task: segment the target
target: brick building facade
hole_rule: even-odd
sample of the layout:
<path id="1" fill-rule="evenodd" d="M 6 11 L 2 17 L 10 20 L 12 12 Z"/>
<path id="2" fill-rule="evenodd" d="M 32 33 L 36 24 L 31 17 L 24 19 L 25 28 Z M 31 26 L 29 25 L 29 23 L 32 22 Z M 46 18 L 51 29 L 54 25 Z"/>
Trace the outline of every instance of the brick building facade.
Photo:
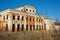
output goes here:
<path id="1" fill-rule="evenodd" d="M 36 14 L 36 9 L 33 7 L 29 5 L 23 5 L 25 6 L 14 9 L 8 9 L 1 12 L 0 13 L 0 29 L 4 31 L 14 31 L 12 32 L 17 31 L 27 31 L 40 30 L 44 30 L 44 17 Z"/>

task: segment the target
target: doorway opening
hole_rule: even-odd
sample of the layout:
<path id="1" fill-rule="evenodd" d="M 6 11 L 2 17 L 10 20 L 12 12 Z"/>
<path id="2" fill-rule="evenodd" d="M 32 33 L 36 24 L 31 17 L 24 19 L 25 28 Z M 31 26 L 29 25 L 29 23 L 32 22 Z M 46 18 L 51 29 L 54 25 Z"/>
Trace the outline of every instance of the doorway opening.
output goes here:
<path id="1" fill-rule="evenodd" d="M 24 29 L 24 24 L 22 24 L 22 32 Z"/>
<path id="2" fill-rule="evenodd" d="M 32 25 L 30 25 L 30 31 L 32 31 Z"/>
<path id="3" fill-rule="evenodd" d="M 16 31 L 15 30 L 15 24 L 13 24 L 12 27 L 12 32 Z"/>
<path id="4" fill-rule="evenodd" d="M 20 24 L 18 24 L 17 27 L 17 31 L 21 30 L 20 29 Z"/>

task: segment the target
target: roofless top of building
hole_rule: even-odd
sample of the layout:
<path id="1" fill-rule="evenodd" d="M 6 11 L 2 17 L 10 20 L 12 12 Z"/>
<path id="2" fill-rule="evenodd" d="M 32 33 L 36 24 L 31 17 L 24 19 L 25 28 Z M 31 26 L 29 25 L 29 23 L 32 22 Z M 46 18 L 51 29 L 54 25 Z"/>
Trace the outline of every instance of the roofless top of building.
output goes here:
<path id="1" fill-rule="evenodd" d="M 16 9 L 16 10 L 20 10 L 21 11 L 30 13 L 35 14 L 36 14 L 36 10 L 33 6 L 29 5 L 24 5 L 24 6 L 17 8 Z"/>

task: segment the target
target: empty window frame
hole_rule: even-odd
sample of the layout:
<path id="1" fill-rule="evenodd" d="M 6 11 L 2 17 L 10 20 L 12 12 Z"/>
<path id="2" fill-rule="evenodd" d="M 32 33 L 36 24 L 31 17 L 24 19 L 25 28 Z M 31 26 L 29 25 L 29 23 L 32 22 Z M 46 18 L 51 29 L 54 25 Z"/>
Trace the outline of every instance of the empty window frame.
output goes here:
<path id="1" fill-rule="evenodd" d="M 22 32 L 24 29 L 24 24 L 22 24 Z"/>
<path id="2" fill-rule="evenodd" d="M 24 16 L 22 16 L 22 22 L 24 20 Z"/>
<path id="3" fill-rule="evenodd" d="M 25 10 L 28 11 L 28 9 Z"/>
<path id="4" fill-rule="evenodd" d="M 15 24 L 12 24 L 12 32 L 16 31 L 15 30 Z"/>
<path id="5" fill-rule="evenodd" d="M 30 25 L 30 31 L 32 31 L 32 25 Z"/>
<path id="6" fill-rule="evenodd" d="M 26 30 L 28 30 L 28 23 L 26 26 Z"/>
<path id="7" fill-rule="evenodd" d="M 7 17 L 6 19 L 8 19 L 8 14 Z"/>
<path id="8" fill-rule="evenodd" d="M 44 22 L 44 30 L 46 30 L 46 24 Z"/>
<path id="9" fill-rule="evenodd" d="M 13 20 L 15 20 L 15 15 L 13 15 Z"/>
<path id="10" fill-rule="evenodd" d="M 37 24 L 36 30 L 38 30 L 38 26 Z"/>
<path id="11" fill-rule="evenodd" d="M 26 21 L 28 21 L 28 17 L 26 17 Z"/>
<path id="12" fill-rule="evenodd" d="M 5 20 L 5 16 L 3 16 L 3 20 Z"/>
<path id="13" fill-rule="evenodd" d="M 8 24 L 6 24 L 6 31 L 8 31 Z"/>
<path id="14" fill-rule="evenodd" d="M 20 20 L 20 16 L 19 15 L 17 19 Z"/>
<path id="15" fill-rule="evenodd" d="M 33 30 L 35 30 L 35 25 L 33 25 Z"/>
<path id="16" fill-rule="evenodd" d="M 42 31 L 43 29 L 43 24 L 42 26 Z"/>
<path id="17" fill-rule="evenodd" d="M 38 18 L 36 18 L 36 21 L 38 21 Z"/>
<path id="18" fill-rule="evenodd" d="M 33 11 L 34 13 L 34 10 Z"/>
<path id="19" fill-rule="evenodd" d="M 31 13 L 31 10 L 30 11 Z"/>
<path id="20" fill-rule="evenodd" d="M 33 18 L 33 22 L 35 19 L 36 18 Z"/>
<path id="21" fill-rule="evenodd" d="M 21 30 L 20 29 L 20 24 L 17 24 L 17 31 Z"/>
<path id="22" fill-rule="evenodd" d="M 30 18 L 30 22 L 32 19 L 33 18 Z"/>

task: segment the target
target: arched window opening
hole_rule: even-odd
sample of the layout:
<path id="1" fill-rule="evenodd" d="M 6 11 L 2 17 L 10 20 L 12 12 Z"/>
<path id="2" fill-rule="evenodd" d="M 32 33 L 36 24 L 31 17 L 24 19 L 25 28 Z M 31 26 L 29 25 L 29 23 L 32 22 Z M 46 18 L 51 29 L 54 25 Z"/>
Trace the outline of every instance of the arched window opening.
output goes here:
<path id="1" fill-rule="evenodd" d="M 35 25 L 33 25 L 33 30 L 35 30 Z"/>
<path id="2" fill-rule="evenodd" d="M 12 26 L 12 30 L 14 33 L 15 29 L 15 24 L 13 24 Z"/>
<path id="3" fill-rule="evenodd" d="M 36 29 L 38 30 L 38 24 Z"/>
<path id="4" fill-rule="evenodd" d="M 8 31 L 8 24 L 6 24 L 6 31 Z"/>
<path id="5" fill-rule="evenodd" d="M 18 32 L 20 28 L 20 24 L 18 24 L 17 26 L 17 30 Z"/>
<path id="6" fill-rule="evenodd" d="M 26 26 L 26 30 L 28 30 L 28 23 Z"/>
<path id="7" fill-rule="evenodd" d="M 24 29 L 24 24 L 22 24 L 22 32 Z"/>
<path id="8" fill-rule="evenodd" d="M 32 25 L 30 25 L 30 31 L 32 31 Z"/>

